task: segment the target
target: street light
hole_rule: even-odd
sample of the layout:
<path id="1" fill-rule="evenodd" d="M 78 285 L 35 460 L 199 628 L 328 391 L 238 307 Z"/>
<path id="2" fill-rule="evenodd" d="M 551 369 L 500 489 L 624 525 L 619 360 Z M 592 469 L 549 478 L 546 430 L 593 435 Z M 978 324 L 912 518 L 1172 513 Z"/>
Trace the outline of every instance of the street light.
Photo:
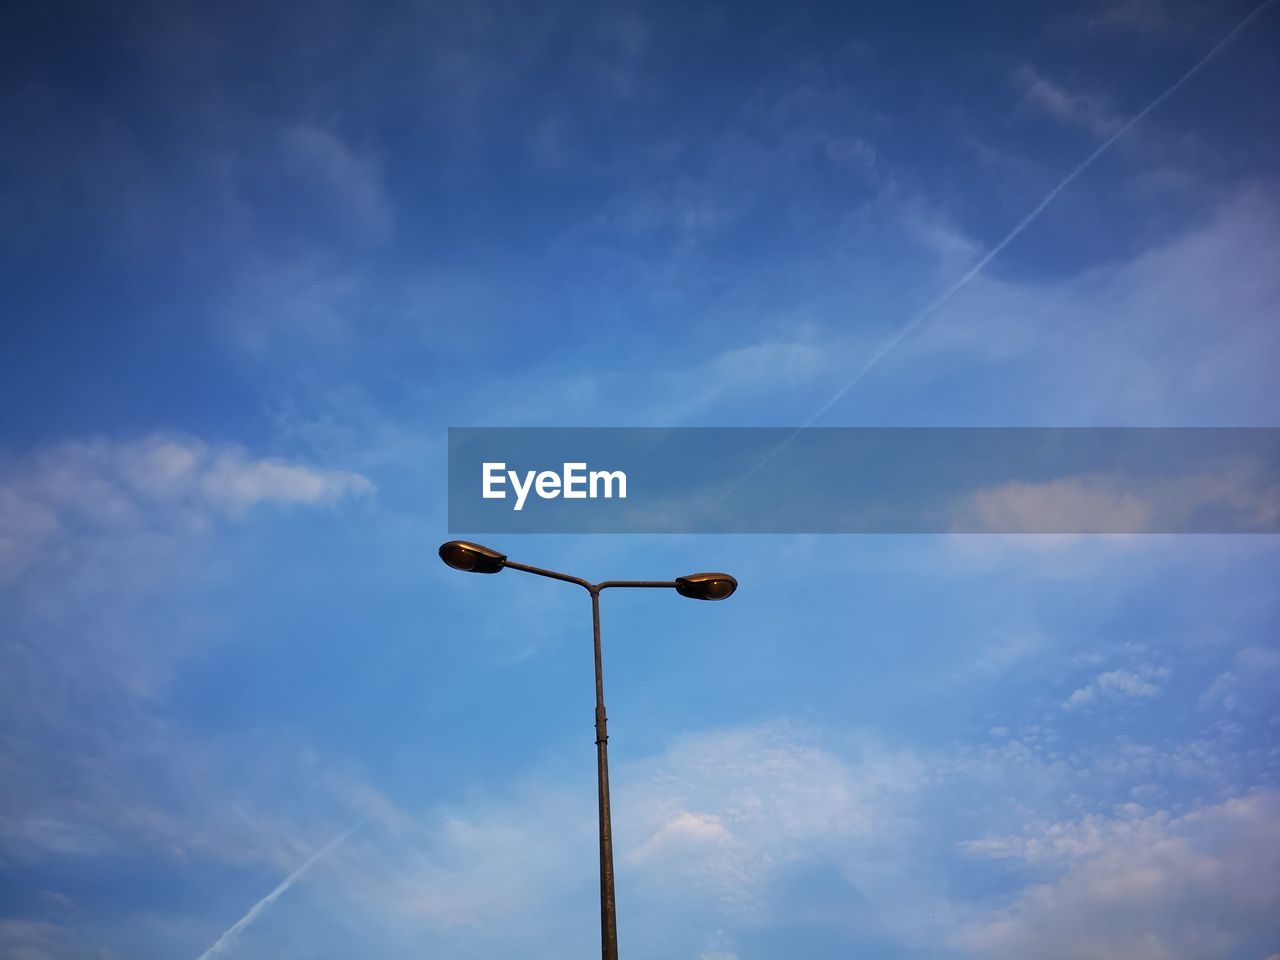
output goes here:
<path id="1" fill-rule="evenodd" d="M 467 572 L 493 574 L 509 568 L 578 585 L 590 592 L 592 607 L 596 697 L 595 722 L 598 769 L 598 801 L 602 954 L 603 960 L 617 960 L 616 916 L 607 756 L 607 721 L 603 694 L 599 594 L 603 589 L 620 587 L 641 588 L 671 588 L 687 598 L 712 601 L 727 599 L 737 588 L 737 579 L 726 573 L 695 573 L 669 581 L 605 581 L 594 584 L 574 576 L 510 561 L 505 555 L 481 545 L 464 541 L 450 541 L 440 545 L 439 556 L 449 567 Z"/>

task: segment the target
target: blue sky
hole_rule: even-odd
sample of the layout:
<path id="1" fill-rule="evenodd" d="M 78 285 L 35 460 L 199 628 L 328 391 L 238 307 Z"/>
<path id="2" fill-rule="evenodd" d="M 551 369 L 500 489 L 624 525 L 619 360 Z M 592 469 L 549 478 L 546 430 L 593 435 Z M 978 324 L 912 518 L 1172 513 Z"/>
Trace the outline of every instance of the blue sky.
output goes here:
<path id="1" fill-rule="evenodd" d="M 1250 4 L 1101 0 L 1082 4 L 878 7 L 717 4 L 308 4 L 305 11 L 243 4 L 9 5 L 0 14 L 0 548 L 0 953 L 9 958 L 197 957 L 328 843 L 359 826 L 216 950 L 221 958 L 591 956 L 597 948 L 589 606 L 578 590 L 525 576 L 465 577 L 443 567 L 447 426 L 789 426 L 972 426 L 1276 426 L 1280 224 L 1280 10 L 1267 8 L 1073 182 L 974 279 L 845 388 L 929 303 L 983 259 L 1083 159 L 1174 83 L 1254 9 Z M 517 559 L 605 580 L 724 568 L 743 584 L 728 604 L 693 604 L 643 591 L 604 597 L 621 951 L 633 958 L 1268 958 L 1280 952 L 1280 721 L 1275 539 L 1268 536 L 523 536 L 493 544 Z"/>

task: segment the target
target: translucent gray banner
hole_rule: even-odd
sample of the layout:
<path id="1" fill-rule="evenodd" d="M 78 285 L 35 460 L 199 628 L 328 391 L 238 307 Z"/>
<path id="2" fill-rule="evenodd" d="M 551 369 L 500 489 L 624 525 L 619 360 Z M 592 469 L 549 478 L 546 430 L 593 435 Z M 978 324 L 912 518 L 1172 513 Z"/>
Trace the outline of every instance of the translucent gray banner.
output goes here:
<path id="1" fill-rule="evenodd" d="M 456 533 L 1280 533 L 1280 428 L 472 428 L 449 430 L 449 531 Z"/>

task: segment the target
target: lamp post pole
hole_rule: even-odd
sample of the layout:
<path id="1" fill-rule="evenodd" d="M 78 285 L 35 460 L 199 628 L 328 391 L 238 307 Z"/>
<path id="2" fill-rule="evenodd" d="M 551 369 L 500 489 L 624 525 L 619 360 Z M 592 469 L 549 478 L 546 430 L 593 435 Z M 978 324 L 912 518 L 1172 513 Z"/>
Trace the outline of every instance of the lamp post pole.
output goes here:
<path id="1" fill-rule="evenodd" d="M 484 547 L 462 541 L 450 541 L 439 548 L 440 557 L 451 567 L 470 572 L 495 573 L 507 568 L 575 584 L 587 590 L 591 596 L 596 700 L 595 711 L 595 727 L 597 751 L 601 942 L 602 960 L 617 960 L 618 956 L 607 742 L 607 716 L 604 702 L 600 616 L 600 593 L 607 588 L 657 588 L 674 589 L 683 596 L 706 600 L 724 600 L 736 590 L 737 582 L 731 575 L 719 573 L 698 573 L 668 581 L 606 581 L 595 584 L 571 575 L 510 561 L 503 555 Z"/>
<path id="2" fill-rule="evenodd" d="M 598 778 L 598 807 L 602 960 L 617 960 L 616 902 L 615 898 L 607 742 L 607 719 L 603 692 L 599 588 L 591 588 L 596 699 L 595 714 Z"/>

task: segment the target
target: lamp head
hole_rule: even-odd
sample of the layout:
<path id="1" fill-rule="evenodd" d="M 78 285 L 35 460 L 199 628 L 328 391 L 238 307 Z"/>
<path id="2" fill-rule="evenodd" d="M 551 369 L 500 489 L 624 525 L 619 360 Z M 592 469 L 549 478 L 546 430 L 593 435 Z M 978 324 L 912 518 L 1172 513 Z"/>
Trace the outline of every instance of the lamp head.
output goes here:
<path id="1" fill-rule="evenodd" d="M 713 572 L 698 573 L 676 578 L 675 582 L 677 592 L 684 597 L 703 600 L 723 600 L 732 595 L 738 587 L 736 579 L 729 574 Z"/>
<path id="2" fill-rule="evenodd" d="M 442 560 L 450 567 L 467 572 L 493 574 L 501 571 L 506 561 L 506 556 L 481 545 L 464 541 L 457 540 L 447 542 L 441 545 L 438 552 Z"/>

